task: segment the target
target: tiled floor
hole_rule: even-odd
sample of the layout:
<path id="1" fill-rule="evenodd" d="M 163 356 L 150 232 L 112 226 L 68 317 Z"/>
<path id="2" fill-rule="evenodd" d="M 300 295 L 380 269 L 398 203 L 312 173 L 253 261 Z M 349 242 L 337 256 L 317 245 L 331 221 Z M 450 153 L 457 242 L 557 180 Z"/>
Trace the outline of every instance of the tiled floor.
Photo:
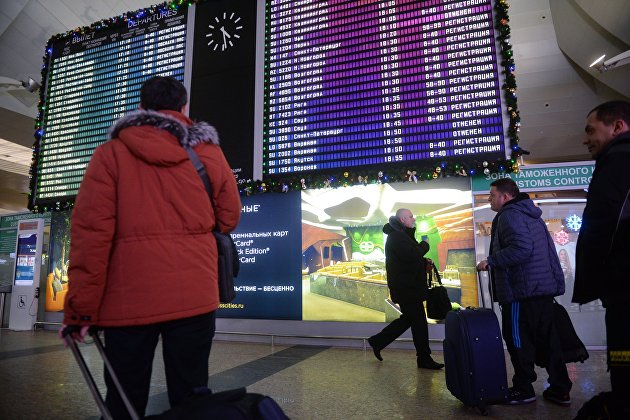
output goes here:
<path id="1" fill-rule="evenodd" d="M 295 419 L 469 419 L 481 418 L 477 411 L 465 407 L 446 390 L 444 372 L 416 369 L 414 351 L 401 349 L 387 349 L 383 351 L 384 362 L 377 361 L 370 350 L 364 351 L 359 348 L 323 347 L 215 341 L 209 362 L 210 371 L 209 384 L 216 391 L 245 386 L 251 391 L 270 395 L 279 403 L 289 417 Z M 99 414 L 70 351 L 65 349 L 52 331 L 16 332 L 3 329 L 0 333 L 0 420 L 47 419 L 97 419 Z M 489 418 L 514 419 L 572 419 L 583 403 L 596 393 L 610 388 L 605 365 L 605 352 L 591 350 L 591 357 L 585 364 L 569 364 L 570 376 L 574 383 L 571 408 L 564 408 L 543 400 L 541 395 L 546 377 L 544 370 L 538 370 L 539 378 L 535 386 L 538 396 L 536 403 L 520 406 L 491 406 Z M 161 362 L 161 354 L 158 349 L 147 414 L 156 414 L 168 408 L 165 384 Z M 92 367 L 102 388 L 102 365 L 94 345 L 83 345 L 82 349 L 88 364 Z M 443 360 L 441 352 L 434 352 L 435 360 Z M 507 373 L 511 376 L 509 361 Z"/>

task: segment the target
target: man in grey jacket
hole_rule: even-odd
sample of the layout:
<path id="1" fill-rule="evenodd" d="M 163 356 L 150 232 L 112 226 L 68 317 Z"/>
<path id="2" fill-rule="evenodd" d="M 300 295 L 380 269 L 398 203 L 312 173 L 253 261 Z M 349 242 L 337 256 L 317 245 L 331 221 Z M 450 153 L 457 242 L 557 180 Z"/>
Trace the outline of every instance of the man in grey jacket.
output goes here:
<path id="1" fill-rule="evenodd" d="M 476 266 L 479 271 L 491 270 L 494 289 L 494 298 L 501 305 L 503 335 L 514 368 L 513 387 L 509 389 L 508 404 L 523 404 L 536 401 L 536 396 L 532 384 L 537 378 L 534 367 L 537 351 L 548 356 L 548 360 L 544 361 L 549 375 L 550 387 L 542 393 L 544 398 L 563 406 L 569 406 L 571 401 L 569 393 L 572 385 L 562 358 L 560 338 L 554 332 L 553 317 L 553 298 L 564 293 L 564 276 L 551 238 L 545 223 L 541 218 L 542 212 L 526 194 L 520 192 L 515 182 L 508 177 L 492 182 L 489 199 L 492 210 L 498 212 L 492 223 L 490 255 Z"/>

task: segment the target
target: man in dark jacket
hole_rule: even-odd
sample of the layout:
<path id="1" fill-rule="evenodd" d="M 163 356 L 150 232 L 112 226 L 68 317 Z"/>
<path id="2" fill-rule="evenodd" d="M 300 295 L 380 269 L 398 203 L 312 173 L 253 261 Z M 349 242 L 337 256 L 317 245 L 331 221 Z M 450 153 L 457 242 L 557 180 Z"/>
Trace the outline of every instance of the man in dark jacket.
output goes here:
<path id="1" fill-rule="evenodd" d="M 630 173 L 627 168 L 630 161 L 630 103 L 623 101 L 611 101 L 598 106 L 588 114 L 585 127 L 586 137 L 584 142 L 596 163 L 589 189 L 576 249 L 576 270 L 573 302 L 583 304 L 600 298 L 606 310 L 605 322 L 607 335 L 608 359 L 612 389 L 605 397 L 611 397 L 613 410 L 626 410 L 617 414 L 617 418 L 630 418 L 630 332 L 630 236 Z"/>
<path id="2" fill-rule="evenodd" d="M 399 209 L 395 216 L 390 217 L 389 222 L 383 228 L 383 232 L 388 235 L 385 248 L 387 279 L 392 301 L 398 304 L 402 313 L 400 317 L 392 322 L 380 332 L 368 339 L 376 358 L 382 362 L 380 351 L 411 327 L 414 345 L 416 349 L 418 368 L 435 369 L 441 369 L 445 365 L 436 362 L 430 357 L 431 352 L 428 339 L 428 327 L 423 304 L 427 296 L 427 262 L 424 256 L 429 250 L 429 244 L 425 241 L 418 243 L 415 238 L 415 219 L 411 211 L 407 209 Z"/>
<path id="3" fill-rule="evenodd" d="M 545 223 L 541 218 L 542 212 L 526 194 L 520 192 L 515 182 L 508 177 L 492 182 L 489 199 L 492 210 L 497 212 L 492 224 L 490 255 L 476 266 L 479 271 L 491 269 L 493 275 L 494 297 L 501 304 L 503 336 L 514 368 L 513 385 L 508 394 L 508 404 L 521 404 L 534 402 L 536 397 L 532 384 L 537 378 L 534 365 L 537 349 L 549 356 L 545 363 L 549 378 L 550 387 L 542 393 L 544 398 L 567 407 L 571 402 L 569 394 L 572 385 L 562 358 L 561 344 L 553 326 L 553 298 L 564 293 L 564 276 L 551 238 Z"/>

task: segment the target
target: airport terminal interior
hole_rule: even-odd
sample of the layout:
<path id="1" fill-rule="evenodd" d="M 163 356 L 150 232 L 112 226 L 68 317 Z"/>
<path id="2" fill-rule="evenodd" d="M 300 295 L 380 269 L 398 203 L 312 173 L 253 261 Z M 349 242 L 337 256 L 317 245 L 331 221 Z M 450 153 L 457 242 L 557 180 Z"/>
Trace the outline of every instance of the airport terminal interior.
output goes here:
<path id="1" fill-rule="evenodd" d="M 583 143 L 585 115 L 600 102 L 630 98 L 630 1 L 600 0 L 445 0 L 401 1 L 171 0 L 153 7 L 150 0 L 1 0 L 0 5 L 0 209 L 0 420 L 95 420 L 101 417 L 72 354 L 57 337 L 69 284 L 70 223 L 73 204 L 93 149 L 106 141 L 106 130 L 120 117 L 137 109 L 141 82 L 155 74 L 173 76 L 189 89 L 189 117 L 215 124 L 242 198 L 241 222 L 233 233 L 241 261 L 236 300 L 220 308 L 210 359 L 208 385 L 215 393 L 240 387 L 272 397 L 291 419 L 473 419 L 481 417 L 479 410 L 464 405 L 447 390 L 444 370 L 419 369 L 409 330 L 382 352 L 383 361 L 377 360 L 366 340 L 401 314 L 389 297 L 383 226 L 398 208 L 409 208 L 416 217 L 416 240 L 426 240 L 454 309 L 485 306 L 490 294 L 479 285 L 475 265 L 488 256 L 493 216 L 487 197 L 492 180 L 512 176 L 541 208 L 565 277 L 567 293 L 558 297 L 591 355 L 585 362 L 566 365 L 573 384 L 568 408 L 543 399 L 547 373 L 537 366 L 536 402 L 517 406 L 491 405 L 488 419 L 573 419 L 584 402 L 611 388 L 607 370 L 604 309 L 598 300 L 581 306 L 571 302 L 576 263 L 575 250 L 594 162 Z M 146 415 L 158 414 L 169 408 L 160 348 L 158 344 Z M 93 342 L 79 345 L 100 391 L 104 393 L 103 364 Z M 432 358 L 443 363 L 444 320 L 428 321 Z M 505 350 L 509 386 L 514 370 Z"/>

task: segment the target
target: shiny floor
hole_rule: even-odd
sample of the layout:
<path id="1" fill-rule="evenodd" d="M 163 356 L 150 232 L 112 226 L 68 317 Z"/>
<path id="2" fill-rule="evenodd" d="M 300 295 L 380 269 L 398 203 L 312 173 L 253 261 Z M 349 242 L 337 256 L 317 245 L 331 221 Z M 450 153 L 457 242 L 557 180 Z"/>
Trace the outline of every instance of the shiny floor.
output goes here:
<path id="1" fill-rule="evenodd" d="M 232 342 L 215 340 L 209 362 L 210 373 L 209 386 L 216 391 L 246 386 L 249 391 L 271 395 L 291 419 L 473 419 L 482 417 L 473 409 L 465 407 L 446 390 L 444 372 L 416 369 L 414 351 L 405 349 L 387 349 L 383 351 L 384 362 L 375 359 L 370 349 L 293 344 Z M 0 334 L 0 420 L 47 419 L 98 419 L 99 413 L 70 351 L 64 348 L 53 331 L 17 332 L 1 329 Z M 546 376 L 543 369 L 538 370 L 539 378 L 535 386 L 538 397 L 536 403 L 520 406 L 491 406 L 488 418 L 507 419 L 572 419 L 583 403 L 598 392 L 611 389 L 605 363 L 605 352 L 591 350 L 591 357 L 583 364 L 571 364 L 568 369 L 573 382 L 572 405 L 568 408 L 555 405 L 542 399 Z M 158 346 L 147 414 L 157 414 L 168 408 L 160 351 Z M 87 362 L 92 369 L 102 390 L 102 364 L 94 345 L 81 346 Z M 443 361 L 442 352 L 434 351 L 434 359 Z M 511 376 L 509 360 L 507 375 Z"/>

